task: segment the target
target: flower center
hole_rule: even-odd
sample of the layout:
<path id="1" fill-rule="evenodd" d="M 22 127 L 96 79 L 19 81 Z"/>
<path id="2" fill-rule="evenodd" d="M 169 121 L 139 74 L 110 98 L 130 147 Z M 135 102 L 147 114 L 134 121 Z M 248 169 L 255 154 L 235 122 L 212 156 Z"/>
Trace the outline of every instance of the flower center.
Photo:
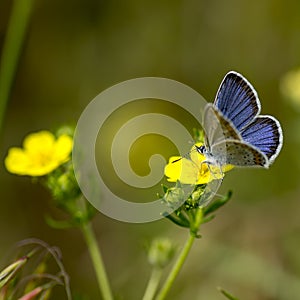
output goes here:
<path id="1" fill-rule="evenodd" d="M 31 158 L 33 165 L 41 166 L 45 166 L 52 162 L 53 159 L 51 151 L 47 151 L 45 152 L 41 152 L 35 153 L 31 155 Z"/>

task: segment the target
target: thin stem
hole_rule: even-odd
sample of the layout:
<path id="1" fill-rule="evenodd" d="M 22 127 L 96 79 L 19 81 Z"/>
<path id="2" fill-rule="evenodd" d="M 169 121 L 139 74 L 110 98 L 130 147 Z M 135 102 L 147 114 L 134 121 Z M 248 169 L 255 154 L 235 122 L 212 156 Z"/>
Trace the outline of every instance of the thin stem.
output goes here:
<path id="1" fill-rule="evenodd" d="M 0 129 L 3 123 L 4 114 L 9 97 L 11 89 L 15 75 L 18 62 L 22 48 L 30 17 L 33 5 L 34 0 L 15 0 L 13 4 L 12 10 L 7 30 L 3 48 L 2 53 L 0 64 Z"/>
<path id="2" fill-rule="evenodd" d="M 179 272 L 191 248 L 195 238 L 194 236 L 190 234 L 179 256 L 178 256 L 177 260 L 172 269 L 157 297 L 156 300 L 161 300 L 165 299 Z"/>
<path id="3" fill-rule="evenodd" d="M 88 224 L 84 224 L 81 228 L 86 242 L 92 259 L 97 278 L 98 284 L 104 300 L 112 300 L 113 298 L 109 283 L 105 269 L 104 264 L 101 253 L 96 240 L 92 227 L 90 223 L 86 223 Z"/>
<path id="4" fill-rule="evenodd" d="M 197 230 L 198 232 L 202 219 L 203 215 L 203 211 L 202 208 L 198 208 L 196 212 L 195 218 L 193 224 L 191 224 L 191 228 L 189 236 L 177 259 L 166 280 L 164 284 L 156 298 L 156 300 L 161 300 L 165 299 L 175 280 L 185 261 L 197 235 Z"/>
<path id="5" fill-rule="evenodd" d="M 153 268 L 148 284 L 144 295 L 143 300 L 152 300 L 156 292 L 159 282 L 161 278 L 162 273 L 162 269 L 158 268 Z"/>

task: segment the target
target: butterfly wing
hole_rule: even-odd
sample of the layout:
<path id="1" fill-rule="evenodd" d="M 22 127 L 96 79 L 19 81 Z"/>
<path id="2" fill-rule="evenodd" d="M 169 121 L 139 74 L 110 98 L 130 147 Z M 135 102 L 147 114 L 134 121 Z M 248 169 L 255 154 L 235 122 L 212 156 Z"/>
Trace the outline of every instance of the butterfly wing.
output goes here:
<path id="1" fill-rule="evenodd" d="M 260 112 L 260 102 L 258 98 L 257 94 L 255 90 L 252 86 L 241 74 L 232 71 L 226 74 L 218 90 L 214 104 L 215 106 L 223 115 L 228 121 L 231 121 L 235 128 L 239 131 L 250 123 Z"/>
<path id="2" fill-rule="evenodd" d="M 243 140 L 257 148 L 266 155 L 270 163 L 272 163 L 279 153 L 282 147 L 283 136 L 282 131 L 280 124 L 278 120 L 271 116 L 258 116 L 257 118 L 241 131 L 241 135 Z"/>
<path id="3" fill-rule="evenodd" d="M 207 140 L 207 144 L 211 146 L 217 143 L 228 139 L 232 140 L 241 140 L 241 136 L 237 131 L 232 125 L 230 121 L 227 121 L 217 109 L 210 103 L 206 105 L 204 111 L 204 115 L 203 124 L 206 135 Z"/>
<path id="4" fill-rule="evenodd" d="M 261 166 L 267 168 L 274 160 L 278 155 L 281 149 L 283 137 L 282 130 L 279 122 L 274 118 L 270 116 L 259 116 L 261 106 L 256 92 L 252 86 L 241 74 L 231 71 L 224 78 L 219 88 L 214 104 L 207 104 L 204 111 L 204 118 L 203 123 L 206 134 L 207 146 L 207 150 L 209 161 L 221 165 L 231 164 L 237 166 Z"/>
<path id="5" fill-rule="evenodd" d="M 251 146 L 251 145 L 243 141 L 233 140 L 226 140 L 211 146 L 211 153 L 215 160 L 221 165 L 226 165 L 228 164 L 243 167 L 257 166 L 257 167 L 261 166 L 267 168 L 268 168 L 269 164 L 268 159 L 265 154 Z"/>

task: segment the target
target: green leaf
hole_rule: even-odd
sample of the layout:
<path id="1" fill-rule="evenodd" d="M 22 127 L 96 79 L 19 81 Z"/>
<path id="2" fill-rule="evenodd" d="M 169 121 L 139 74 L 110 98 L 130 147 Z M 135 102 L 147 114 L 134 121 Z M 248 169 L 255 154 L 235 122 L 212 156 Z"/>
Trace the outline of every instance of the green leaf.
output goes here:
<path id="1" fill-rule="evenodd" d="M 210 214 L 218 209 L 224 205 L 230 200 L 232 195 L 232 191 L 228 191 L 227 195 L 220 199 L 218 199 L 214 201 L 206 207 L 204 209 L 204 216 L 206 216 Z"/>

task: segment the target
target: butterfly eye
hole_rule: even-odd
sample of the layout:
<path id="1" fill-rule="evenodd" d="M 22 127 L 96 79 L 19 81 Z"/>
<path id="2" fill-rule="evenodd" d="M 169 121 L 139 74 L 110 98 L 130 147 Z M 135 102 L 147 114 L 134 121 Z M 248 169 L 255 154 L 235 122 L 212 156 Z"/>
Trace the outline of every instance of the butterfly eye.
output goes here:
<path id="1" fill-rule="evenodd" d="M 202 154 L 206 153 L 206 149 L 204 145 L 200 146 L 197 146 L 195 145 L 197 151 L 201 154 Z"/>

